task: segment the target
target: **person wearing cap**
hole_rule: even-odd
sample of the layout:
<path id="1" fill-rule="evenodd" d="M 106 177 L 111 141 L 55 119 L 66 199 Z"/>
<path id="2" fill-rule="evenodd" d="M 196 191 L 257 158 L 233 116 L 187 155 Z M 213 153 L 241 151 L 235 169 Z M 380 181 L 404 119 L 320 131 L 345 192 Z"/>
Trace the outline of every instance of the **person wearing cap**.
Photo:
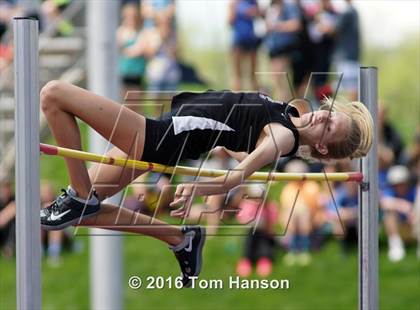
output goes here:
<path id="1" fill-rule="evenodd" d="M 388 254 L 390 261 L 395 262 L 401 261 L 405 256 L 405 248 L 401 236 L 401 228 L 405 225 L 411 225 L 411 221 L 413 216 L 413 204 L 415 200 L 416 192 L 415 186 L 412 184 L 410 172 L 406 166 L 398 165 L 392 167 L 388 170 L 387 177 L 388 186 L 381 192 L 380 204 L 383 211 L 383 218 L 385 231 L 388 237 L 388 243 L 389 247 Z"/>

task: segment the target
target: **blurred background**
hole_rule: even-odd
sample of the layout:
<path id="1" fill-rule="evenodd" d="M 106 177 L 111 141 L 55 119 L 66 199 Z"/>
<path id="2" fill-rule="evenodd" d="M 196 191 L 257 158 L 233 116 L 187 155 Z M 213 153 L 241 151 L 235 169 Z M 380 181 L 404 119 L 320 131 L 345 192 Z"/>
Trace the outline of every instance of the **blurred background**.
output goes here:
<path id="1" fill-rule="evenodd" d="M 384 309 L 420 309 L 420 303 L 420 85 L 420 1 L 272 0 L 198 0 L 94 0 L 120 2 L 119 25 L 115 32 L 118 51 L 118 69 L 120 76 L 120 102 L 149 117 L 158 117 L 162 107 L 168 110 L 170 100 L 158 92 L 201 91 L 212 89 L 259 91 L 283 102 L 305 97 L 316 109 L 323 97 L 337 94 L 344 100 L 357 100 L 358 69 L 361 65 L 378 67 L 379 85 L 378 154 L 380 194 L 380 212 L 379 254 L 380 307 Z M 130 275 L 178 276 L 174 257 L 162 244 L 150 238 L 123 236 L 123 273 L 121 281 L 124 308 L 222 308 L 353 309 L 357 306 L 357 227 L 358 205 L 357 184 L 307 181 L 267 184 L 247 184 L 231 191 L 228 195 L 198 198 L 189 218 L 190 223 L 208 225 L 210 236 L 205 246 L 202 278 L 211 279 L 238 275 L 245 278 L 289 279 L 289 290 L 138 290 L 131 290 L 126 283 Z M 15 309 L 15 256 L 13 47 L 12 20 L 13 16 L 33 16 L 40 20 L 40 87 L 52 79 L 60 79 L 87 88 L 87 2 L 75 0 L 0 0 L 0 309 Z M 89 309 L 89 231 L 71 229 L 58 232 L 42 232 L 43 263 L 42 270 L 43 309 Z M 152 214 L 176 224 L 168 215 L 173 186 L 185 178 L 150 174 L 139 180 L 124 193 L 121 205 L 146 214 Z M 51 201 L 68 182 L 66 169 L 62 158 L 41 157 L 41 198 L 43 206 Z M 278 162 L 276 170 L 289 172 L 322 171 L 356 171 L 355 162 L 341 161 L 335 164 L 307 163 L 296 158 Z M 221 150 L 217 148 L 203 165 L 214 168 L 231 169 L 237 163 Z M 41 141 L 55 145 L 45 120 L 41 117 Z M 85 150 L 89 145 L 87 127 L 80 122 Z M 247 224 L 236 231 L 237 236 L 231 236 L 231 227 Z M 141 99 L 148 90 L 156 95 Z M 199 165 L 200 161 L 183 164 Z"/>

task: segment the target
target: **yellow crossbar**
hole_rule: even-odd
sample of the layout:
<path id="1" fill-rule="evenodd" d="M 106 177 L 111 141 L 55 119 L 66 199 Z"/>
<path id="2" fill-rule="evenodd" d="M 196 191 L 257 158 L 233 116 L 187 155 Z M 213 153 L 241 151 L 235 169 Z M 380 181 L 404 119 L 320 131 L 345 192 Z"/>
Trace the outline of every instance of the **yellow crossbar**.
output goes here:
<path id="1" fill-rule="evenodd" d="M 68 158 L 78 159 L 86 161 L 96 162 L 111 165 L 147 171 L 152 171 L 162 173 L 206 177 L 215 177 L 229 174 L 229 170 L 210 169 L 189 167 L 185 166 L 177 166 L 173 167 L 160 164 L 123 158 L 115 158 L 82 151 L 45 144 L 40 144 L 40 150 L 43 154 L 60 156 Z M 288 173 L 266 172 L 256 172 L 248 178 L 250 180 L 271 181 L 302 181 L 306 180 L 319 181 L 358 182 L 363 182 L 363 174 L 359 172 L 322 173 Z"/>

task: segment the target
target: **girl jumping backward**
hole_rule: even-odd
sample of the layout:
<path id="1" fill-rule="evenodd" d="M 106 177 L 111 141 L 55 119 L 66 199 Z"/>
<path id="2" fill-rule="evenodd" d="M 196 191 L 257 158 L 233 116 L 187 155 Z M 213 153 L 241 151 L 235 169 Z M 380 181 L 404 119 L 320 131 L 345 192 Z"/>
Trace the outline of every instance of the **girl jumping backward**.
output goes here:
<path id="1" fill-rule="evenodd" d="M 195 159 L 217 146 L 223 146 L 230 155 L 241 162 L 225 176 L 216 177 L 210 182 L 192 182 L 178 185 L 171 206 L 181 206 L 172 215 L 183 217 L 189 208 L 194 196 L 222 194 L 239 185 L 251 174 L 281 157 L 297 154 L 323 159 L 336 159 L 348 157 L 360 157 L 366 155 L 371 145 L 373 132 L 373 123 L 368 110 L 360 102 L 342 103 L 326 99 L 320 110 L 300 115 L 292 105 L 275 101 L 263 94 L 253 92 L 243 93 L 209 91 L 202 93 L 184 93 L 174 96 L 170 112 L 155 120 L 144 117 L 122 105 L 78 87 L 61 81 L 51 81 L 41 89 L 41 106 L 58 146 L 81 150 L 81 138 L 76 118 L 85 122 L 115 146 L 106 155 L 113 157 L 124 157 L 174 166 L 183 159 Z M 49 206 L 41 210 L 41 224 L 44 229 L 51 230 L 62 229 L 70 225 L 78 225 L 103 227 L 151 236 L 168 244 L 179 262 L 184 286 L 190 285 L 190 277 L 199 275 L 201 267 L 205 230 L 199 226 L 174 226 L 118 206 L 100 203 L 105 199 L 119 192 L 145 171 L 119 167 L 93 165 L 88 171 L 84 161 L 65 158 L 71 185 Z M 98 186 L 106 183 L 113 186 Z"/>

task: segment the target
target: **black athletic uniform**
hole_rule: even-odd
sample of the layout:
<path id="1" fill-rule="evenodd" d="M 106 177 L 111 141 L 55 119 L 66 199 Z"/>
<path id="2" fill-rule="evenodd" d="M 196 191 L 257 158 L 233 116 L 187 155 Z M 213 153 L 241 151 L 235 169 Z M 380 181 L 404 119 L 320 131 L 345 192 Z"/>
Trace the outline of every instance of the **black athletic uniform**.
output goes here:
<path id="1" fill-rule="evenodd" d="M 297 110 L 283 102 L 278 102 L 260 93 L 251 93 L 223 91 L 208 91 L 203 93 L 197 93 L 185 92 L 175 96 L 172 100 L 172 108 L 170 112 L 155 120 L 147 118 L 146 123 L 145 145 L 142 160 L 152 162 L 171 165 L 177 164 L 180 160 L 189 159 L 198 159 L 200 155 L 218 146 L 223 146 L 232 151 L 239 152 L 251 152 L 255 149 L 257 141 L 264 126 L 272 122 L 277 122 L 291 130 L 295 138 L 295 143 L 292 151 L 282 156 L 290 156 L 297 152 L 299 138 L 298 131 L 290 120 L 290 115 L 299 116 Z"/>

